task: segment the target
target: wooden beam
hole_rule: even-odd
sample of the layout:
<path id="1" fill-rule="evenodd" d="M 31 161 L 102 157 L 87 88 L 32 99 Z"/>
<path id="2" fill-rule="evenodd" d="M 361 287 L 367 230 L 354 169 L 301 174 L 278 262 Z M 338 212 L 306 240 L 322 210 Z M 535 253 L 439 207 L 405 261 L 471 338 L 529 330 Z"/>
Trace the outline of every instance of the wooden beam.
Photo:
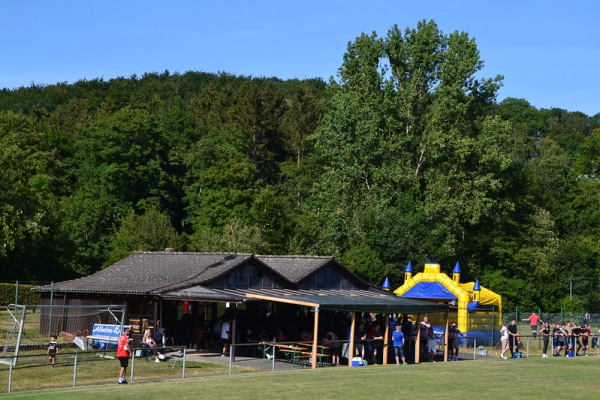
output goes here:
<path id="1" fill-rule="evenodd" d="M 448 353 L 449 349 L 448 345 L 449 327 L 449 317 L 447 313 L 446 315 L 446 322 L 444 338 L 444 362 L 447 362 L 448 360 Z"/>
<path id="2" fill-rule="evenodd" d="M 251 298 L 275 302 L 292 304 L 310 307 L 314 307 L 318 308 L 320 305 L 316 303 L 305 302 L 292 299 L 288 299 L 280 297 L 276 297 L 261 295 L 250 293 L 244 293 L 244 296 Z"/>
<path id="3" fill-rule="evenodd" d="M 386 314 L 385 319 L 385 332 L 384 337 L 383 358 L 383 365 L 387 365 L 388 357 L 388 347 L 390 334 L 389 327 L 389 320 L 390 322 L 389 314 Z"/>
<path id="4" fill-rule="evenodd" d="M 352 366 L 352 359 L 354 356 L 354 336 L 355 328 L 356 312 L 352 312 L 351 323 L 350 335 L 348 349 L 348 366 Z"/>
<path id="5" fill-rule="evenodd" d="M 421 363 L 420 362 L 420 331 L 421 333 L 420 324 L 420 314 L 417 314 L 417 318 L 415 322 L 416 322 L 417 335 L 416 339 L 414 353 L 415 351 L 415 364 Z"/>
<path id="6" fill-rule="evenodd" d="M 233 313 L 232 326 L 230 327 L 231 331 L 231 345 L 230 354 L 231 362 L 235 362 L 236 337 L 237 323 L 237 304 L 233 302 L 232 309 L 233 309 Z M 273 355 L 275 355 L 275 351 L 273 351 Z"/>
<path id="7" fill-rule="evenodd" d="M 315 306 L 314 317 L 314 324 L 313 337 L 312 358 L 312 369 L 316 369 L 317 367 L 317 357 L 318 335 L 319 313 L 319 308 Z"/>

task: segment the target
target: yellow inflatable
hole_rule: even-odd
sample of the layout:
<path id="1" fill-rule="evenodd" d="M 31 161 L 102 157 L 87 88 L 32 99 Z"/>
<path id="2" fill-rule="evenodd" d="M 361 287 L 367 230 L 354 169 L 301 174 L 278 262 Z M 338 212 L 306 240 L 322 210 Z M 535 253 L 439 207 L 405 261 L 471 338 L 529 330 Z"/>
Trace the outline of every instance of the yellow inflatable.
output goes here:
<path id="1" fill-rule="evenodd" d="M 423 272 L 413 276 L 413 269 L 410 261 L 405 269 L 405 283 L 393 292 L 397 295 L 406 298 L 441 302 L 445 302 L 455 305 L 457 309 L 457 327 L 462 332 L 467 332 L 475 330 L 495 329 L 495 327 L 501 325 L 502 305 L 501 296 L 481 286 L 478 281 L 465 283 L 460 283 L 461 270 L 458 261 L 454 269 L 452 278 L 441 272 L 440 263 L 426 263 Z"/>

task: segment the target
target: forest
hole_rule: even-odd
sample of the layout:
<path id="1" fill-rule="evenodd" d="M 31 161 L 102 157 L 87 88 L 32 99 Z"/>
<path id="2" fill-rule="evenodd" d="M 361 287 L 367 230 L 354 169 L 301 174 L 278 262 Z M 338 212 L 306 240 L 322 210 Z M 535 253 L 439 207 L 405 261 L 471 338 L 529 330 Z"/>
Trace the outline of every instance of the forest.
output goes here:
<path id="1" fill-rule="evenodd" d="M 600 112 L 592 116 L 562 109 L 537 109 L 525 99 L 509 98 L 497 101 L 504 77 L 480 77 L 484 65 L 474 39 L 464 32 L 442 33 L 434 21 L 421 21 L 413 28 L 391 27 L 385 35 L 363 34 L 349 42 L 337 75 L 326 82 L 321 79 L 287 80 L 190 71 L 183 73 L 156 73 L 0 90 L 0 272 L 3 281 L 51 282 L 91 274 L 138 250 L 163 250 L 169 247 L 182 251 L 320 255 L 331 256 L 369 282 L 380 286 L 387 275 L 394 289 L 402 283 L 405 266 L 410 260 L 418 273 L 426 261 L 438 261 L 447 274 L 459 261 L 465 281 L 478 278 L 483 286 L 501 294 L 506 308 L 600 312 Z"/>

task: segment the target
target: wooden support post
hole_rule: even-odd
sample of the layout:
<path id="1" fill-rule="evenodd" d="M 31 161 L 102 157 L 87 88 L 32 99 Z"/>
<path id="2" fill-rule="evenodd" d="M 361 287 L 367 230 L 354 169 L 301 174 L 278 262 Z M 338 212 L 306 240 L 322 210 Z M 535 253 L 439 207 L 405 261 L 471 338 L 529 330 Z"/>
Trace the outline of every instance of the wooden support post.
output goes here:
<path id="1" fill-rule="evenodd" d="M 312 357 L 312 369 L 316 369 L 317 367 L 317 357 L 318 335 L 319 313 L 319 308 L 317 305 L 314 309 L 314 321 L 313 340 L 312 353 L 311 351 Z"/>
<path id="2" fill-rule="evenodd" d="M 387 365 L 388 358 L 389 338 L 390 338 L 389 323 L 390 319 L 389 314 L 386 314 L 385 321 L 385 332 L 384 336 L 383 357 L 383 365 Z"/>
<path id="3" fill-rule="evenodd" d="M 352 359 L 354 356 L 354 337 L 355 327 L 356 313 L 352 311 L 351 324 L 350 335 L 348 349 L 348 366 L 352 366 Z"/>
<path id="4" fill-rule="evenodd" d="M 444 338 L 444 362 L 446 362 L 448 361 L 449 341 L 448 343 L 449 329 L 449 318 L 447 313 L 446 318 L 446 324 Z"/>
<path id="5" fill-rule="evenodd" d="M 231 362 L 235 362 L 235 349 L 236 341 L 237 319 L 237 303 L 233 303 L 232 306 L 233 311 L 232 322 L 232 326 L 230 327 L 231 331 L 231 343 L 230 360 Z"/>
<path id="6" fill-rule="evenodd" d="M 420 331 L 421 333 L 420 324 L 420 314 L 418 314 L 417 317 L 416 323 L 417 335 L 416 339 L 414 352 L 415 356 L 415 364 L 421 363 L 420 362 Z"/>

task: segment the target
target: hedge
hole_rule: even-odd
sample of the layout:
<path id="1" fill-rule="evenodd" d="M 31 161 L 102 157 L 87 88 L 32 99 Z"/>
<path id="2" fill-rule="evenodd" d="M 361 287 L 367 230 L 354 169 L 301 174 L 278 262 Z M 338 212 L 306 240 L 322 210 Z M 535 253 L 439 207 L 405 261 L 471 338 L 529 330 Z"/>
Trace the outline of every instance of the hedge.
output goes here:
<path id="1" fill-rule="evenodd" d="M 31 289 L 40 286 L 38 285 L 18 284 L 18 304 L 35 305 L 40 304 L 40 296 L 38 293 L 34 293 Z M 16 284 L 6 283 L 0 283 L 0 305 L 6 306 L 6 305 L 15 303 L 15 296 Z"/>

